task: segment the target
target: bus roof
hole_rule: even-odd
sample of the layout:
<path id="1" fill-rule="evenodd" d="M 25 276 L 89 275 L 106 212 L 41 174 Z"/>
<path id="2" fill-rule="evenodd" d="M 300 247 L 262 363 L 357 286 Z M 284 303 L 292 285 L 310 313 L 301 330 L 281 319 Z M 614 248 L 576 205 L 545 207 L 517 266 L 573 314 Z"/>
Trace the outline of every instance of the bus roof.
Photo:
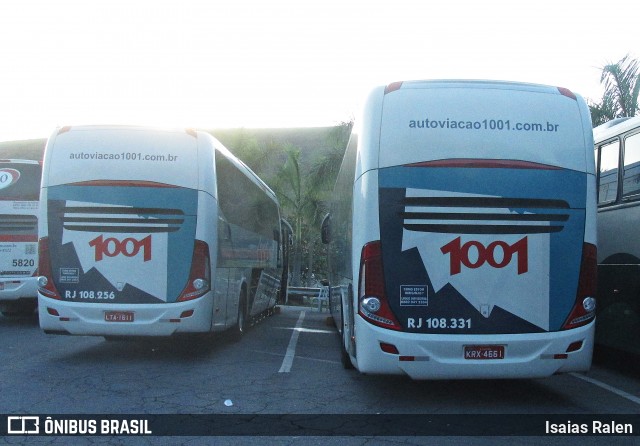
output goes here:
<path id="1" fill-rule="evenodd" d="M 496 89 L 506 90 L 504 89 L 523 90 L 550 93 L 555 94 L 561 93 L 570 97 L 574 94 L 565 88 L 539 84 L 522 82 L 495 80 L 465 79 L 455 79 L 449 80 L 443 79 L 437 80 L 412 80 L 395 82 L 386 86 L 385 93 L 389 93 L 398 89 L 427 88 L 455 88 Z"/>
<path id="2" fill-rule="evenodd" d="M 600 142 L 625 132 L 634 128 L 640 126 L 640 115 L 635 117 L 629 117 L 617 118 L 594 128 L 593 132 L 594 136 L 594 141 L 596 144 Z"/>

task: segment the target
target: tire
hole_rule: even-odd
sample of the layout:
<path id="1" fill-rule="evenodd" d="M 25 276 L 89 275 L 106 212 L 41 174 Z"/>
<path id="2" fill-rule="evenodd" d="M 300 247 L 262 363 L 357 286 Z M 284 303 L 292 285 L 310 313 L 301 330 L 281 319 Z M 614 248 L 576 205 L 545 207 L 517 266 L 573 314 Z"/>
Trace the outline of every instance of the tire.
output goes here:
<path id="1" fill-rule="evenodd" d="M 1 314 L 6 317 L 8 318 L 12 318 L 19 317 L 20 315 L 20 313 L 15 311 L 2 311 Z"/>
<path id="2" fill-rule="evenodd" d="M 237 342 L 243 337 L 246 332 L 247 327 L 246 323 L 247 323 L 246 313 L 245 309 L 246 305 L 246 291 L 243 289 L 242 293 L 238 307 L 238 311 L 236 323 L 232 329 L 232 339 Z"/>
<path id="3" fill-rule="evenodd" d="M 344 319 L 344 315 L 342 307 L 342 301 L 340 307 L 342 323 L 341 346 L 340 351 L 341 349 L 341 362 L 344 369 L 349 370 L 355 369 L 350 357 L 345 347 L 347 340 L 345 336 Z"/>
<path id="4" fill-rule="evenodd" d="M 9 304 L 5 304 L 1 312 L 5 317 L 13 318 L 18 317 L 28 317 L 34 314 L 37 304 L 35 303 L 13 303 Z"/>

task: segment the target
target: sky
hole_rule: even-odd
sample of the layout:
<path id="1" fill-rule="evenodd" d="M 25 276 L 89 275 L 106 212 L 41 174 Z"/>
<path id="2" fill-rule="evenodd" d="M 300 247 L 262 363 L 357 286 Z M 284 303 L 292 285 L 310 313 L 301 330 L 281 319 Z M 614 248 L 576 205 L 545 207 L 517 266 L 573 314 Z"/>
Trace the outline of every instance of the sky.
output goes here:
<path id="1" fill-rule="evenodd" d="M 602 97 L 601 68 L 628 55 L 640 58 L 635 1 L 618 0 L 614 11 L 606 2 L 458 0 L 444 2 L 397 0 L 390 1 L 312 0 L 141 1 L 135 0 L 7 0 L 0 2 L 0 141 L 47 137 L 58 126 L 85 124 L 122 124 L 209 129 L 329 126 L 354 118 L 370 88 L 400 80 L 425 79 L 491 79 L 530 82 L 566 87 L 596 102 Z"/>

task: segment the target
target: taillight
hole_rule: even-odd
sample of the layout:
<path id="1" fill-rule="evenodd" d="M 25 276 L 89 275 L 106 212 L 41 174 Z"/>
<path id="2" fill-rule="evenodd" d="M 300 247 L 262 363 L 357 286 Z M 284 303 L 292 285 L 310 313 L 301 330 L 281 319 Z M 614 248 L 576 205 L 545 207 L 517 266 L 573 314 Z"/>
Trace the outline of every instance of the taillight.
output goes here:
<path id="1" fill-rule="evenodd" d="M 595 245 L 584 242 L 577 294 L 574 306 L 569 316 L 561 328 L 564 330 L 571 329 L 586 325 L 594 319 L 595 315 L 596 300 L 595 298 L 597 286 L 597 249 Z"/>
<path id="2" fill-rule="evenodd" d="M 558 91 L 564 96 L 568 97 L 568 98 L 576 100 L 577 98 L 575 94 L 570 90 L 566 88 L 562 87 L 558 87 Z"/>
<path id="3" fill-rule="evenodd" d="M 48 237 L 39 238 L 38 272 L 39 270 L 38 285 L 38 291 L 43 296 L 55 299 L 61 299 L 61 298 L 54 284 L 53 279 L 51 264 L 49 253 Z"/>
<path id="4" fill-rule="evenodd" d="M 208 245 L 204 241 L 196 240 L 194 245 L 194 249 L 193 253 L 189 278 L 185 287 L 176 301 L 185 301 L 195 299 L 204 295 L 210 290 L 210 258 Z"/>
<path id="5" fill-rule="evenodd" d="M 389 84 L 385 87 L 384 93 L 385 95 L 389 93 L 393 92 L 400 89 L 402 87 L 403 81 L 396 81 L 398 82 L 393 82 Z"/>
<path id="6" fill-rule="evenodd" d="M 386 297 L 384 276 L 380 241 L 375 241 L 367 244 L 362 248 L 360 267 L 359 300 L 359 314 L 365 319 L 375 325 L 385 328 L 396 330 L 403 330 L 390 308 Z"/>

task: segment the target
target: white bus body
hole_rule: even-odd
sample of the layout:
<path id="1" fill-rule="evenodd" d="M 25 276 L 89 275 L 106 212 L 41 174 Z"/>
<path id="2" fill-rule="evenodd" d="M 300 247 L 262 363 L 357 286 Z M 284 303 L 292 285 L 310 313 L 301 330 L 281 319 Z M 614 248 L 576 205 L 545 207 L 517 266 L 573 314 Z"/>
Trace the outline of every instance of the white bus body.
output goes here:
<path id="1" fill-rule="evenodd" d="M 640 242 L 638 236 L 638 225 L 640 221 L 640 117 L 618 119 L 602 125 L 594 129 L 595 154 L 597 163 L 598 202 L 598 302 L 596 340 L 597 344 L 640 355 L 638 339 L 640 332 Z"/>
<path id="2" fill-rule="evenodd" d="M 202 333 L 233 328 L 240 334 L 249 318 L 272 311 L 276 303 L 282 275 L 282 257 L 279 208 L 275 195 L 258 177 L 209 134 L 192 131 L 170 131 L 131 127 L 86 126 L 61 128 L 52 135 L 46 146 L 41 190 L 39 320 L 44 332 L 58 334 L 118 336 L 167 336 L 179 333 Z"/>
<path id="3" fill-rule="evenodd" d="M 417 81 L 396 83 L 373 90 L 356 124 L 335 186 L 331 213 L 324 222 L 323 232 L 330 243 L 331 312 L 342 335 L 343 363 L 366 373 L 405 374 L 416 379 L 545 377 L 555 373 L 587 370 L 591 363 L 594 333 L 596 230 L 595 180 L 590 115 L 584 100 L 565 89 L 538 85 L 487 81 Z"/>
<path id="4" fill-rule="evenodd" d="M 5 316 L 26 315 L 34 313 L 37 302 L 37 268 L 38 264 L 37 249 L 37 226 L 38 205 L 41 174 L 41 164 L 33 160 L 15 160 L 0 160 L 0 310 Z"/>

